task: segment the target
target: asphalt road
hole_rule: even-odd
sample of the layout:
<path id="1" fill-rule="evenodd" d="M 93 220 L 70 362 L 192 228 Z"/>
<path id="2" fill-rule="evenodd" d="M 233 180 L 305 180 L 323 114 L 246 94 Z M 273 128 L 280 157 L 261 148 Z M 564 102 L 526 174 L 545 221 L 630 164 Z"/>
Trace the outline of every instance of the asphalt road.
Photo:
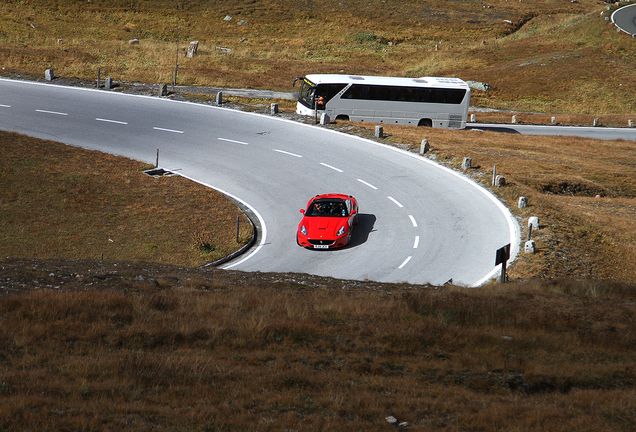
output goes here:
<path id="1" fill-rule="evenodd" d="M 618 9 L 612 13 L 611 18 L 612 22 L 621 30 L 626 33 L 635 36 L 636 34 L 636 3 L 631 5 L 625 6 Z"/>
<path id="2" fill-rule="evenodd" d="M 611 140 L 620 139 L 636 141 L 636 128 L 587 127 L 581 126 L 532 125 L 508 124 L 510 125 L 500 124 L 472 123 L 467 123 L 467 129 L 478 131 L 486 131 L 515 134 L 534 135 L 567 136 Z"/>
<path id="3" fill-rule="evenodd" d="M 508 243 L 512 243 L 512 259 L 517 254 L 520 238 L 518 226 L 506 208 L 487 191 L 464 176 L 417 155 L 361 138 L 275 117 L 165 99 L 36 83 L 0 80 L 0 129 L 52 140 L 154 163 L 159 148 L 160 166 L 222 191 L 241 202 L 260 226 L 261 235 L 254 249 L 224 267 L 237 270 L 299 272 L 350 279 L 441 284 L 451 279 L 457 284 L 470 286 L 479 285 L 500 271 L 494 265 L 495 251 Z M 301 218 L 299 211 L 311 196 L 329 192 L 353 194 L 360 202 L 360 222 L 354 234 L 352 246 L 341 250 L 322 251 L 306 250 L 295 245 L 295 230 Z"/>

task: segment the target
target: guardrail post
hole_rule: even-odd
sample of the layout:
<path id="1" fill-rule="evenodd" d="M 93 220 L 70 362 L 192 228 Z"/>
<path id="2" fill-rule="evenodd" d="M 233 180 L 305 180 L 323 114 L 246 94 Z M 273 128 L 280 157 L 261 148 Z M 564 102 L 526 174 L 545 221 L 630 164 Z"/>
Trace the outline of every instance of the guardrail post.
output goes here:
<path id="1" fill-rule="evenodd" d="M 423 139 L 421 142 L 420 149 L 420 155 L 422 155 L 426 153 L 430 150 L 430 147 L 427 139 Z"/>
<path id="2" fill-rule="evenodd" d="M 380 125 L 376 125 L 375 128 L 375 137 L 380 138 L 384 137 L 383 136 L 383 127 Z"/>
<path id="3" fill-rule="evenodd" d="M 535 241 L 531 239 L 532 232 L 533 228 L 533 224 L 529 224 L 528 227 L 528 231 L 527 240 L 525 243 L 524 248 L 524 252 L 527 253 L 535 253 Z"/>

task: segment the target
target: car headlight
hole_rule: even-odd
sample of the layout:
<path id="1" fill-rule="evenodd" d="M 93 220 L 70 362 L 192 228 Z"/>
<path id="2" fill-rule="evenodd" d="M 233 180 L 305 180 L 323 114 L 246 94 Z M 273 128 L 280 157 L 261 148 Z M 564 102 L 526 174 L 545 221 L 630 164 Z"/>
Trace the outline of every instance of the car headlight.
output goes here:
<path id="1" fill-rule="evenodd" d="M 345 231 L 345 226 L 343 226 L 338 230 L 337 235 L 337 236 L 341 236 L 344 235 Z"/>
<path id="2" fill-rule="evenodd" d="M 302 234 L 306 236 L 307 235 L 307 231 L 304 225 L 302 225 L 301 228 L 301 230 L 300 230 Z"/>

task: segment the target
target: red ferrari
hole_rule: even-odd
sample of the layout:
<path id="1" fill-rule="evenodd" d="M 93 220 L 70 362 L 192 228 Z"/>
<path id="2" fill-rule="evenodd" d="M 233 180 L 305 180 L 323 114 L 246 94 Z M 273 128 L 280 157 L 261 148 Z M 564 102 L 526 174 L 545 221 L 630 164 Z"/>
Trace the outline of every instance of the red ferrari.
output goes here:
<path id="1" fill-rule="evenodd" d="M 304 216 L 298 227 L 297 242 L 300 246 L 316 249 L 325 249 L 342 247 L 350 244 L 353 227 L 358 223 L 358 204 L 355 198 L 349 195 L 339 194 L 324 194 L 313 197 L 308 203 L 307 208 L 299 210 Z"/>

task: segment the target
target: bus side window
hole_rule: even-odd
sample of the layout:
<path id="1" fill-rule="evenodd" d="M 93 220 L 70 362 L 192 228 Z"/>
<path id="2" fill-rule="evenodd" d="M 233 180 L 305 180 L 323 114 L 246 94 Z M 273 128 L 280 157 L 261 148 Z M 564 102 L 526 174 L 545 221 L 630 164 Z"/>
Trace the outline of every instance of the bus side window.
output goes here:
<path id="1" fill-rule="evenodd" d="M 362 99 L 363 93 L 363 86 L 353 84 L 343 95 L 342 98 L 349 99 Z"/>
<path id="2" fill-rule="evenodd" d="M 449 102 L 453 104 L 461 104 L 464 98 L 465 94 L 465 90 L 450 90 L 450 98 Z"/>
<path id="3" fill-rule="evenodd" d="M 420 89 L 419 92 L 419 97 L 418 101 L 421 102 L 432 102 L 432 97 L 431 93 L 432 93 L 431 89 Z"/>

